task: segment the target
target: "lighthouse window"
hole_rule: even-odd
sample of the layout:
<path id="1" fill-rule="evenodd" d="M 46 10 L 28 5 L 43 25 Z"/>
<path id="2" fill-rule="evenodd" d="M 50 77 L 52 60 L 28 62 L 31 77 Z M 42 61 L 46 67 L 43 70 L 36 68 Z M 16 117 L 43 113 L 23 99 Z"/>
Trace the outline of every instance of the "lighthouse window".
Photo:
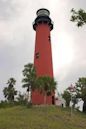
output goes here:
<path id="1" fill-rule="evenodd" d="M 51 37 L 49 36 L 48 35 L 48 40 L 51 41 Z"/>
<path id="2" fill-rule="evenodd" d="M 39 52 L 37 52 L 35 56 L 36 56 L 36 59 L 39 58 Z"/>

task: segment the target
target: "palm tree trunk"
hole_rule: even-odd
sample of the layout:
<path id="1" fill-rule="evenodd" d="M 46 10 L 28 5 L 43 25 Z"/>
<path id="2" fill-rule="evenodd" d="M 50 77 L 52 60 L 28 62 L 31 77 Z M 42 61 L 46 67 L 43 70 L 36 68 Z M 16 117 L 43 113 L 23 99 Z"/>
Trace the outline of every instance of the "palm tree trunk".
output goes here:
<path id="1" fill-rule="evenodd" d="M 27 93 L 27 102 L 28 104 L 30 100 L 29 99 L 29 90 Z"/>
<path id="2" fill-rule="evenodd" d="M 83 112 L 86 112 L 86 99 L 83 104 Z"/>
<path id="3" fill-rule="evenodd" d="M 45 92 L 44 95 L 44 103 L 46 106 L 47 97 Z"/>
<path id="4" fill-rule="evenodd" d="M 30 102 L 32 105 L 32 89 L 30 92 Z"/>
<path id="5" fill-rule="evenodd" d="M 28 103 L 32 103 L 32 90 L 30 86 L 29 88 L 27 100 Z"/>
<path id="6" fill-rule="evenodd" d="M 31 86 L 29 90 L 30 92 L 30 97 L 29 95 L 30 99 L 30 103 L 32 103 L 32 91 Z"/>

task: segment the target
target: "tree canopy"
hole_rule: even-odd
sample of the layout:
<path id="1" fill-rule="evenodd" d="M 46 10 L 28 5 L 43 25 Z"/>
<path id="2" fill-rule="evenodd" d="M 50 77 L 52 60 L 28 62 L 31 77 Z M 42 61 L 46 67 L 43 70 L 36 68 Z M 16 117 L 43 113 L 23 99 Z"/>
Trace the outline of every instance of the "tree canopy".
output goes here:
<path id="1" fill-rule="evenodd" d="M 14 78 L 10 78 L 7 83 L 8 87 L 5 87 L 3 91 L 5 97 L 5 99 L 6 97 L 9 102 L 13 102 L 14 100 L 14 96 L 17 95 L 17 91 L 15 90 L 14 85 L 16 84 L 16 80 Z"/>
<path id="2" fill-rule="evenodd" d="M 29 91 L 31 87 L 32 90 L 34 90 L 36 85 L 35 86 L 36 77 L 36 73 L 34 65 L 32 63 L 28 63 L 30 64 L 26 64 L 24 67 L 24 68 L 23 72 L 22 70 L 24 78 L 22 80 L 24 89 L 26 86 L 27 90 L 28 91 Z"/>
<path id="3" fill-rule="evenodd" d="M 35 90 L 36 88 L 36 71 L 34 65 L 31 63 L 29 63 L 24 66 L 24 70 L 21 72 L 23 72 L 23 76 L 24 76 L 22 80 L 23 85 L 22 86 L 23 88 L 27 88 L 28 96 L 27 100 L 28 99 L 27 101 L 31 101 L 29 102 L 32 103 L 32 90 Z M 30 94 L 30 95 L 29 96 L 29 94 Z"/>
<path id="4" fill-rule="evenodd" d="M 68 106 L 68 108 L 71 100 L 71 96 L 70 92 L 66 89 L 62 95 L 62 96 L 65 100 L 66 102 L 66 106 Z"/>
<path id="5" fill-rule="evenodd" d="M 76 90 L 77 96 L 78 98 L 82 98 L 83 101 L 86 100 L 86 78 L 84 77 L 80 78 L 79 78 L 75 85 L 76 85 Z"/>
<path id="6" fill-rule="evenodd" d="M 54 91 L 56 88 L 56 84 L 57 84 L 55 80 L 52 78 L 48 76 L 40 76 L 42 77 L 38 77 L 37 82 L 37 88 L 39 91 L 39 92 L 44 94 L 44 104 L 46 104 L 46 96 L 50 95 L 55 92 Z"/>
<path id="7" fill-rule="evenodd" d="M 72 22 L 76 22 L 76 25 L 79 27 L 81 27 L 86 24 L 86 12 L 82 9 L 80 9 L 77 11 L 73 8 L 71 11 L 72 14 L 71 19 Z"/>
<path id="8" fill-rule="evenodd" d="M 86 77 L 81 77 L 83 78 L 79 78 L 75 85 L 76 91 L 76 98 L 80 98 L 84 101 L 83 108 L 83 112 L 86 112 Z"/>

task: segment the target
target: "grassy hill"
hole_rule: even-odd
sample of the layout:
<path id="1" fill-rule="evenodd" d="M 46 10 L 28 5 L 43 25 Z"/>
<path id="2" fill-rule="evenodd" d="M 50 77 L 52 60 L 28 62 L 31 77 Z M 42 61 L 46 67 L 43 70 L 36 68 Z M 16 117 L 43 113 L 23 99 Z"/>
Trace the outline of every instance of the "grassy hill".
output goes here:
<path id="1" fill-rule="evenodd" d="M 22 106 L 15 106 L 17 107 L 6 108 L 2 109 L 1 107 L 0 112 L 0 129 L 86 129 L 86 115 L 82 113 L 73 112 L 73 114 L 71 118 L 70 116 L 70 111 L 69 109 L 65 109 L 53 106 L 39 107 L 35 107 L 29 108 Z"/>

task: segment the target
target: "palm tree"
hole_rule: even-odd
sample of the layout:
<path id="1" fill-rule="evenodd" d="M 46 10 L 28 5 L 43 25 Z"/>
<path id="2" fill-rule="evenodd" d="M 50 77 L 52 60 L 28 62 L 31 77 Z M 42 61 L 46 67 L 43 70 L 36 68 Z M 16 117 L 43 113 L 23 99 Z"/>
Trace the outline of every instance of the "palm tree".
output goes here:
<path id="1" fill-rule="evenodd" d="M 35 85 L 36 79 L 36 73 L 34 65 L 31 63 L 28 64 L 24 66 L 23 74 L 24 78 L 22 80 L 24 89 L 25 88 L 27 88 L 28 95 L 30 91 L 31 96 L 30 97 L 30 101 L 31 103 L 32 93 L 32 89 L 33 91 L 36 87 L 36 83 Z"/>
<path id="2" fill-rule="evenodd" d="M 56 84 L 57 84 L 55 80 L 54 79 L 49 77 L 50 76 L 41 76 L 43 77 L 39 77 L 37 80 L 37 86 L 39 87 L 37 87 L 41 94 L 42 92 L 44 95 L 44 104 L 46 104 L 46 100 L 47 96 L 51 95 L 54 91 L 56 88 Z"/>
<path id="3" fill-rule="evenodd" d="M 6 97 L 9 102 L 13 102 L 14 100 L 14 96 L 17 95 L 17 91 L 15 90 L 14 85 L 16 84 L 16 80 L 14 78 L 10 78 L 7 83 L 8 85 L 8 87 L 5 87 L 3 91 L 5 97 L 5 99 Z"/>

